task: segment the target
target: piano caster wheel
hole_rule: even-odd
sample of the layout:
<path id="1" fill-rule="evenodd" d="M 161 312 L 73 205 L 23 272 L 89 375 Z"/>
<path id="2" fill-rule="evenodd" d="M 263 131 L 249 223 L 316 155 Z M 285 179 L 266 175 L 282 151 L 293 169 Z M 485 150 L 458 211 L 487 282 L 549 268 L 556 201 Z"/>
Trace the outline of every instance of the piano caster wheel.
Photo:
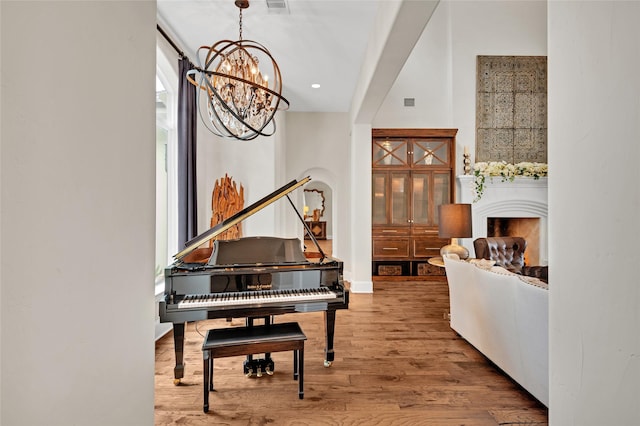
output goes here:
<path id="1" fill-rule="evenodd" d="M 324 367 L 327 368 L 331 367 L 332 363 L 332 361 L 324 360 Z"/>
<path id="2" fill-rule="evenodd" d="M 181 379 L 174 379 L 173 384 L 176 386 L 180 385 L 181 381 Z"/>

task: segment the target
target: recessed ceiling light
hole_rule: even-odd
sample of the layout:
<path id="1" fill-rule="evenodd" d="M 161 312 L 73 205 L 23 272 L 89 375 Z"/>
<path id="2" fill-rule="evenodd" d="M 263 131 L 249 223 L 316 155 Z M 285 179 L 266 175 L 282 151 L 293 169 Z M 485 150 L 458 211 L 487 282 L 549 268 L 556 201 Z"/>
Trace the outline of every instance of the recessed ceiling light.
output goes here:
<path id="1" fill-rule="evenodd" d="M 310 86 L 315 89 L 322 87 L 321 86 L 321 85 L 317 83 L 314 83 Z"/>

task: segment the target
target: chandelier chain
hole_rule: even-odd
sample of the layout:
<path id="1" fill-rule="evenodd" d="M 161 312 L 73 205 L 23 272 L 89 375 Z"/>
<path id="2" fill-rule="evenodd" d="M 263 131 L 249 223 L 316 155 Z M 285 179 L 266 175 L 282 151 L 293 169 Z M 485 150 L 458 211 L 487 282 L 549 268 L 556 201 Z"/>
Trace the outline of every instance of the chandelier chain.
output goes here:
<path id="1" fill-rule="evenodd" d="M 239 8 L 239 40 L 242 41 L 242 8 Z"/>

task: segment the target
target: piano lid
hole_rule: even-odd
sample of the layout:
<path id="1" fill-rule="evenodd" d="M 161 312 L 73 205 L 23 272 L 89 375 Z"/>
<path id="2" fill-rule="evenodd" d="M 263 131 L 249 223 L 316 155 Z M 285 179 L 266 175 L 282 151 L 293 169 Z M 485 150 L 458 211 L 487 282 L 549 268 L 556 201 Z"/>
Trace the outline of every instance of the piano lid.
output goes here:
<path id="1" fill-rule="evenodd" d="M 225 220 L 219 224 L 188 241 L 185 244 L 185 248 L 173 256 L 175 260 L 181 260 L 200 246 L 240 222 L 298 188 L 309 182 L 312 179 L 308 176 L 300 181 L 294 180 L 278 189 Z"/>

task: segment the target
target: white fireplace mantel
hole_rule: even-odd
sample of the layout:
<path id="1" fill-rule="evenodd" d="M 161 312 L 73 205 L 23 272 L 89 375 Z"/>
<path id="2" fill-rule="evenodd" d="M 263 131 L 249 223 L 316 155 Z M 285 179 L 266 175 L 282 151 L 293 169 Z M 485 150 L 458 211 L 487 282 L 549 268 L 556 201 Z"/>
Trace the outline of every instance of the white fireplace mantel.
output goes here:
<path id="1" fill-rule="evenodd" d="M 547 264 L 548 254 L 548 178 L 544 177 L 537 179 L 530 177 L 517 177 L 512 181 L 502 181 L 501 177 L 486 178 L 482 197 L 476 202 L 474 175 L 461 175 L 457 177 L 458 185 L 457 190 L 459 202 L 472 204 L 472 216 L 473 238 L 469 239 L 461 239 L 460 243 L 473 253 L 473 239 L 487 236 L 487 218 L 492 217 L 540 218 L 540 258 L 541 264 Z"/>

